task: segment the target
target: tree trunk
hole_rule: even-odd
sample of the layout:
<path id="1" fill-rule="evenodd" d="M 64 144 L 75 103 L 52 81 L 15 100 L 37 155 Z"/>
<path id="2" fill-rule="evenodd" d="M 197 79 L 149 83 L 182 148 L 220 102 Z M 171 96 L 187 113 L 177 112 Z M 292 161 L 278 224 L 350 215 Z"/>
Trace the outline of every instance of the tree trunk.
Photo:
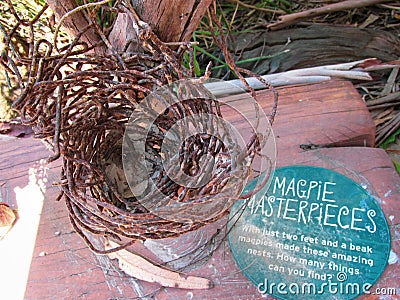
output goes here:
<path id="1" fill-rule="evenodd" d="M 165 42 L 174 42 L 189 41 L 194 31 L 197 27 L 203 15 L 213 0 L 131 0 L 138 14 L 144 22 L 148 23 L 161 40 Z M 130 39 L 135 38 L 131 20 L 124 13 L 120 13 L 109 36 L 110 43 L 118 50 L 122 50 L 122 46 Z M 90 24 L 83 10 L 74 13 L 67 17 L 62 24 L 68 33 L 73 37 Z M 67 13 L 77 7 L 75 0 L 49 0 L 48 3 L 55 14 L 58 21 Z M 93 45 L 101 41 L 100 36 L 96 33 L 94 28 L 83 34 L 81 39 L 89 45 Z M 105 46 L 96 48 L 96 52 L 101 52 L 105 50 Z"/>
<path id="2" fill-rule="evenodd" d="M 90 25 L 89 21 L 86 17 L 83 11 L 77 11 L 63 21 L 63 27 L 70 36 L 74 37 L 85 28 Z M 77 7 L 76 0 L 48 0 L 47 2 L 50 7 L 54 13 L 58 21 L 67 13 Z M 86 42 L 89 46 L 94 45 L 101 41 L 100 36 L 96 32 L 94 28 L 92 28 L 85 32 L 81 37 L 81 41 Z M 96 49 L 101 52 L 105 50 L 100 47 Z"/>
<path id="3" fill-rule="evenodd" d="M 189 41 L 193 33 L 199 24 L 206 10 L 213 0 L 139 0 L 133 1 L 137 11 L 141 18 L 147 23 L 148 23 L 161 40 L 165 42 L 170 42 Z"/>

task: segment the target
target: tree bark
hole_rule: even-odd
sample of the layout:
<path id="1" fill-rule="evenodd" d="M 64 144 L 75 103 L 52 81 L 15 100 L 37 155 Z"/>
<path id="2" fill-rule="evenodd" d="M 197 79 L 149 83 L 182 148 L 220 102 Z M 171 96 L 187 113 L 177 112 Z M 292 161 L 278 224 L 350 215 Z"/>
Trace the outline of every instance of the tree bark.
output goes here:
<path id="1" fill-rule="evenodd" d="M 213 0 L 131 0 L 138 14 L 144 22 L 148 23 L 161 40 L 165 42 L 178 42 L 189 41 L 193 33 L 199 24 L 202 17 Z M 120 12 L 109 37 L 111 44 L 118 50 L 122 50 L 122 46 L 130 39 L 135 38 L 131 20 L 124 14 Z M 74 13 L 65 19 L 62 25 L 71 37 L 75 36 L 90 24 L 83 10 Z M 49 0 L 48 3 L 55 14 L 56 18 L 59 20 L 67 13 L 77 7 L 76 0 Z M 81 36 L 81 40 L 85 42 L 89 45 L 94 45 L 102 40 L 93 27 Z M 96 47 L 96 52 L 106 51 L 104 46 L 102 47 Z"/>
<path id="2" fill-rule="evenodd" d="M 193 33 L 199 24 L 205 12 L 213 0 L 134 0 L 133 2 L 140 17 L 147 23 L 148 23 L 161 40 L 165 42 L 172 42 L 189 41 Z"/>
<path id="3" fill-rule="evenodd" d="M 242 67 L 261 74 L 269 74 L 304 68 L 355 61 L 373 57 L 383 61 L 391 61 L 400 58 L 400 39 L 389 32 L 371 29 L 362 29 L 349 26 L 321 25 L 313 25 L 308 27 L 268 32 L 264 31 L 236 34 L 231 35 L 229 47 L 230 51 L 235 54 L 235 60 L 249 62 L 238 64 Z M 206 64 L 207 58 L 199 61 L 202 66 Z M 258 57 L 264 57 L 265 59 L 254 61 Z"/>
<path id="4" fill-rule="evenodd" d="M 90 24 L 85 15 L 83 11 L 79 11 L 66 18 L 63 22 L 63 27 L 70 36 L 74 37 L 84 29 Z M 58 22 L 63 17 L 67 13 L 77 7 L 76 0 L 48 0 L 47 2 L 50 7 L 54 13 Z M 87 31 L 81 36 L 81 41 L 86 42 L 90 46 L 95 45 L 101 41 L 100 36 L 96 32 L 94 28 L 92 28 Z M 106 50 L 99 46 L 96 50 L 101 52 Z"/>

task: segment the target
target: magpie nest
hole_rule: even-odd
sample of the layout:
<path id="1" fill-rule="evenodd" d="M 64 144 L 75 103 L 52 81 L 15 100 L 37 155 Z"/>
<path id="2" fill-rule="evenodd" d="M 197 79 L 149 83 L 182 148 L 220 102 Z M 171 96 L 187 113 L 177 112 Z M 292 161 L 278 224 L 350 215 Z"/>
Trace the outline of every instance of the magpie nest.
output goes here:
<path id="1" fill-rule="evenodd" d="M 174 83 L 178 80 L 190 78 L 191 71 L 183 67 L 184 52 L 193 55 L 190 44 L 184 43 L 172 49 L 160 40 L 145 23 L 140 21 L 135 13 L 125 8 L 135 22 L 140 50 L 136 53 L 117 53 L 110 48 L 107 54 L 98 54 L 80 40 L 80 34 L 67 46 L 57 49 L 53 43 L 43 39 L 31 39 L 28 57 L 22 58 L 12 54 L 12 46 L 2 59 L 9 73 L 13 73 L 19 80 L 22 91 L 12 106 L 19 111 L 23 122 L 32 125 L 36 137 L 46 141 L 55 153 L 49 160 L 62 159 L 62 170 L 59 185 L 67 207 L 72 225 L 93 251 L 104 254 L 127 247 L 137 240 L 158 239 L 177 236 L 218 220 L 227 213 L 233 201 L 222 201 L 215 207 L 214 199 L 239 199 L 243 186 L 235 185 L 223 192 L 232 176 L 249 178 L 252 160 L 259 154 L 264 142 L 258 133 L 254 132 L 246 143 L 246 150 L 240 155 L 243 167 L 239 175 L 233 173 L 229 150 L 224 143 L 210 135 L 195 135 L 183 141 L 176 163 L 185 174 L 193 174 L 199 171 L 201 157 L 214 157 L 216 167 L 205 185 L 189 188 L 170 178 L 166 169 L 159 166 L 164 158 L 161 149 L 167 131 L 185 117 L 201 113 L 223 117 L 218 101 L 210 97 L 203 97 L 197 90 L 192 98 L 173 104 L 158 115 L 145 141 L 145 151 L 146 171 L 154 186 L 169 198 L 185 207 L 187 214 L 205 213 L 217 210 L 210 218 L 196 219 L 186 218 L 170 220 L 163 215 L 156 214 L 139 200 L 129 187 L 122 168 L 122 154 L 123 137 L 131 116 L 138 104 L 159 87 Z M 88 237 L 88 233 L 110 237 L 123 242 L 120 247 L 107 250 L 95 248 Z M 18 69 L 23 65 L 28 69 L 28 80 L 24 80 Z M 222 46 L 226 46 L 224 37 L 215 37 Z M 185 93 L 181 86 L 175 94 L 178 98 Z M 11 42 L 13 31 L 6 36 L 6 44 Z M 242 79 L 239 69 L 227 60 Z M 206 77 L 191 81 L 196 85 Z M 34 28 L 25 22 L 17 25 Z"/>

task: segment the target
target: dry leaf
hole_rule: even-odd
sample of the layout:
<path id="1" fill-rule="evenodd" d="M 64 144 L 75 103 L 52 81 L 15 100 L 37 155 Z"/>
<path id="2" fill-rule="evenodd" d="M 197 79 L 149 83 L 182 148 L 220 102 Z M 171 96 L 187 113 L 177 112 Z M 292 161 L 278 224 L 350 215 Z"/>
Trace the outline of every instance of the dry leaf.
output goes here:
<path id="1" fill-rule="evenodd" d="M 1 239 L 6 235 L 13 225 L 16 219 L 16 217 L 15 212 L 11 209 L 7 203 L 1 202 L 0 205 L 0 239 Z"/>

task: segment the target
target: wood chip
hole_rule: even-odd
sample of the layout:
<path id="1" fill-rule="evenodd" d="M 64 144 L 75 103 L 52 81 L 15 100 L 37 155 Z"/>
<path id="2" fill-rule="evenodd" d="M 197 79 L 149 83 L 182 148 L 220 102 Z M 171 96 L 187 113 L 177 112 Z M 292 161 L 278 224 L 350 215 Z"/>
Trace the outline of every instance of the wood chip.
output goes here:
<path id="1" fill-rule="evenodd" d="M 379 19 L 379 16 L 372 14 L 370 14 L 366 20 L 359 26 L 357 27 L 361 28 L 365 28 L 367 27 Z"/>
<path id="2" fill-rule="evenodd" d="M 118 259 L 120 269 L 129 275 L 138 279 L 159 284 L 164 287 L 178 288 L 183 289 L 209 289 L 213 287 L 213 282 L 206 278 L 188 275 L 181 273 L 169 270 L 149 261 L 141 256 L 130 252 L 125 249 L 108 254 L 110 259 Z M 105 248 L 107 250 L 121 246 L 113 241 L 106 241 Z"/>
<path id="3" fill-rule="evenodd" d="M 397 68 L 393 68 L 391 73 L 389 77 L 385 86 L 382 91 L 381 94 L 383 96 L 387 95 L 391 93 L 396 82 L 398 73 L 399 73 L 399 67 L 395 67 Z"/>
<path id="4" fill-rule="evenodd" d="M 7 203 L 1 201 L 0 206 L 0 240 L 4 238 L 4 237 L 9 231 L 13 225 L 16 219 L 16 217 L 15 212 L 11 209 Z"/>

